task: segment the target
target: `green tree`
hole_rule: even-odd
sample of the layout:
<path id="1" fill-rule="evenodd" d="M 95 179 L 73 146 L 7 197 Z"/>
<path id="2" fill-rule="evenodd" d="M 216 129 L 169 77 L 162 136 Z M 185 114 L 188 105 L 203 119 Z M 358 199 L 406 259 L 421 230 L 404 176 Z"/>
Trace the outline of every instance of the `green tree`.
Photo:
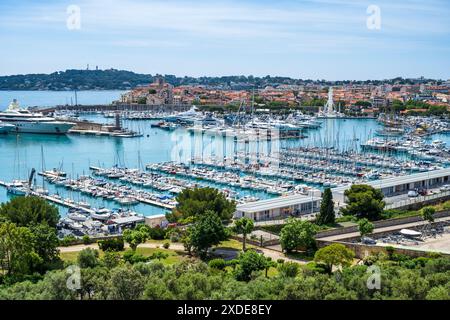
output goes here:
<path id="1" fill-rule="evenodd" d="M 374 228 L 374 225 L 368 219 L 364 218 L 358 221 L 358 229 L 360 233 L 361 237 L 362 237 L 373 232 Z"/>
<path id="2" fill-rule="evenodd" d="M 9 276 L 16 276 L 18 277 L 29 274 L 33 270 L 34 266 L 41 264 L 42 260 L 35 251 L 36 244 L 35 243 L 35 237 L 28 227 L 18 227 L 13 223 L 8 222 L 0 224 L 0 272 L 4 272 Z"/>
<path id="3" fill-rule="evenodd" d="M 91 248 L 85 248 L 79 252 L 77 258 L 77 262 L 81 269 L 82 268 L 93 268 L 99 265 L 99 251 Z"/>
<path id="4" fill-rule="evenodd" d="M 267 265 L 267 259 L 263 255 L 258 253 L 254 250 L 247 250 L 247 251 L 240 253 L 238 260 L 239 262 L 238 266 L 235 272 L 236 279 L 242 281 L 250 281 L 252 273 L 256 271 L 260 271 L 265 269 Z"/>
<path id="5" fill-rule="evenodd" d="M 134 229 L 126 229 L 123 233 L 123 239 L 129 244 L 130 248 L 134 251 L 136 251 L 138 245 L 142 243 L 145 243 L 149 237 L 149 232 L 147 226 L 143 225 L 139 225 Z"/>
<path id="6" fill-rule="evenodd" d="M 335 222 L 334 201 L 333 203 L 332 193 L 330 188 L 326 188 L 324 191 L 321 204 L 319 216 L 318 214 L 316 221 L 317 225 L 321 225 L 334 224 Z"/>
<path id="7" fill-rule="evenodd" d="M 120 264 L 121 260 L 121 256 L 120 253 L 113 251 L 105 251 L 103 256 L 101 260 L 102 263 L 106 268 L 111 269 L 116 267 Z"/>
<path id="8" fill-rule="evenodd" d="M 29 226 L 44 223 L 48 224 L 51 227 L 56 227 L 60 217 L 58 209 L 55 206 L 51 205 L 45 200 L 38 197 L 30 196 L 26 197 L 18 197 L 14 198 L 8 202 L 4 203 L 0 206 L 0 216 L 14 223 L 18 226 Z"/>
<path id="9" fill-rule="evenodd" d="M 243 236 L 243 249 L 241 250 L 245 251 L 246 250 L 246 246 L 247 236 L 249 234 L 253 231 L 254 227 L 254 225 L 253 220 L 249 218 L 244 217 L 239 219 L 234 222 L 233 231 L 237 233 L 238 234 L 242 234 Z"/>
<path id="10" fill-rule="evenodd" d="M 33 236 L 34 251 L 36 252 L 42 261 L 36 268 L 37 271 L 42 273 L 49 269 L 54 268 L 60 266 L 62 262 L 59 256 L 59 252 L 58 248 L 59 244 L 59 238 L 58 240 L 56 229 L 51 227 L 46 224 L 38 224 L 30 227 L 30 231 L 32 232 Z"/>
<path id="11" fill-rule="evenodd" d="M 352 262 L 354 257 L 354 253 L 352 250 L 348 249 L 342 244 L 336 244 L 329 245 L 320 249 L 315 253 L 314 260 L 315 262 L 322 263 L 326 266 L 328 272 L 332 272 L 333 266 L 342 267 L 346 267 L 350 266 Z"/>
<path id="12" fill-rule="evenodd" d="M 304 221 L 290 217 L 287 221 L 286 224 L 282 229 L 280 235 L 280 242 L 282 249 L 288 252 L 291 252 L 300 248 L 309 249 L 315 248 L 315 241 L 314 237 L 317 231 L 316 226 L 312 223 L 308 221 Z"/>
<path id="13" fill-rule="evenodd" d="M 426 296 L 426 300 L 450 300 L 450 285 L 445 286 L 439 286 L 431 288 L 429 292 L 428 292 Z"/>
<path id="14" fill-rule="evenodd" d="M 206 187 L 202 188 L 185 189 L 177 195 L 176 199 L 178 203 L 176 208 L 173 212 L 174 219 L 176 220 L 193 216 L 198 216 L 203 214 L 207 211 L 213 211 L 223 220 L 227 220 L 231 218 L 235 211 L 236 205 L 234 201 L 229 201 L 224 194 L 214 188 Z"/>
<path id="15" fill-rule="evenodd" d="M 435 208 L 429 206 L 427 207 L 422 208 L 421 213 L 422 219 L 429 222 L 429 224 L 432 224 L 434 222 L 434 218 L 433 216 L 435 213 Z"/>
<path id="16" fill-rule="evenodd" d="M 192 253 L 192 247 L 193 245 L 191 237 L 192 229 L 193 228 L 188 228 L 182 232 L 180 240 L 182 242 L 185 249 L 188 253 L 190 256 Z"/>
<path id="17" fill-rule="evenodd" d="M 81 288 L 78 290 L 79 296 L 81 300 L 86 299 L 107 299 L 109 287 L 106 284 L 108 283 L 110 270 L 103 267 L 98 267 L 94 268 L 87 268 L 81 269 L 81 275 L 80 284 Z"/>
<path id="18" fill-rule="evenodd" d="M 383 194 L 380 190 L 376 189 L 371 186 L 367 185 L 352 185 L 350 189 L 346 190 L 344 194 L 346 198 L 346 206 L 340 210 L 345 215 L 349 215 L 357 217 L 358 219 L 362 218 L 366 218 L 370 220 L 376 220 L 380 218 L 384 208 L 385 204 L 383 200 Z"/>
<path id="19" fill-rule="evenodd" d="M 117 300 L 135 300 L 140 299 L 142 295 L 144 290 L 145 284 L 143 277 L 138 271 L 133 268 L 129 266 L 125 266 L 116 268 L 111 271 L 110 284 L 111 291 L 110 298 Z"/>
<path id="20" fill-rule="evenodd" d="M 274 261 L 273 261 L 271 257 L 266 257 L 265 274 L 266 279 L 268 276 L 268 272 L 271 267 L 276 267 L 277 265 L 278 264 Z"/>
<path id="21" fill-rule="evenodd" d="M 195 223 L 190 229 L 190 241 L 195 252 L 199 254 L 202 258 L 206 257 L 208 249 L 213 246 L 216 245 L 225 240 L 228 239 L 229 235 L 217 213 L 210 211 L 206 211 L 204 214 L 200 215 Z"/>

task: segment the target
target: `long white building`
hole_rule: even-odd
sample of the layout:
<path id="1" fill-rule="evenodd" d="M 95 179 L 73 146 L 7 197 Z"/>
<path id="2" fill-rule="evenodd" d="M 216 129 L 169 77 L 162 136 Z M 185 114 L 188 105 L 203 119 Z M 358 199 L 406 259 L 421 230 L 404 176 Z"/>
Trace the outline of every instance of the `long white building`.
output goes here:
<path id="1" fill-rule="evenodd" d="M 236 211 L 234 215 L 235 218 L 247 217 L 256 221 L 267 220 L 275 218 L 280 218 L 287 217 L 292 215 L 296 216 L 318 212 L 320 209 L 321 198 L 319 197 L 300 195 L 292 195 L 288 196 L 283 196 L 271 199 L 262 200 L 239 205 L 236 207 Z"/>
<path id="2" fill-rule="evenodd" d="M 382 191 L 385 197 L 390 197 L 408 193 L 409 190 L 426 189 L 440 186 L 444 184 L 448 184 L 450 181 L 450 168 L 446 168 L 444 169 L 408 175 L 377 180 L 364 183 Z M 334 188 L 332 189 L 333 199 L 335 204 L 342 205 L 345 201 L 345 191 L 349 189 L 351 185 Z"/>

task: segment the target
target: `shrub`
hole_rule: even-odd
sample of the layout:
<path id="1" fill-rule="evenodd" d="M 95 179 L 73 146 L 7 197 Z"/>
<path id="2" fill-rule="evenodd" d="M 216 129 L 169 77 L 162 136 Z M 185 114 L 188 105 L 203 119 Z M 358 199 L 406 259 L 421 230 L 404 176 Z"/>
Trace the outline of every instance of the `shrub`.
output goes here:
<path id="1" fill-rule="evenodd" d="M 392 259 L 393 253 L 395 252 L 395 248 L 391 246 L 386 246 L 385 249 L 388 255 L 389 259 Z"/>
<path id="2" fill-rule="evenodd" d="M 166 231 L 158 226 L 157 227 L 151 228 L 149 228 L 149 234 L 151 239 L 157 240 L 161 240 L 165 239 L 166 235 Z"/>
<path id="3" fill-rule="evenodd" d="M 127 263 L 133 264 L 141 262 L 146 262 L 150 259 L 146 257 L 145 257 L 141 254 L 139 254 L 132 250 L 127 250 L 123 255 L 123 257 L 124 261 L 129 262 Z"/>
<path id="4" fill-rule="evenodd" d="M 285 260 L 281 258 L 279 258 L 278 260 L 277 258 L 277 263 L 282 264 L 286 261 Z"/>
<path id="5" fill-rule="evenodd" d="M 111 238 L 109 239 L 105 239 L 98 242 L 99 248 L 104 251 L 123 251 L 124 249 L 124 242 L 123 238 Z"/>
<path id="6" fill-rule="evenodd" d="M 170 239 L 171 242 L 179 242 L 182 236 L 182 232 L 177 228 L 175 228 L 171 227 L 173 228 L 168 228 L 166 232 L 166 238 Z"/>
<path id="7" fill-rule="evenodd" d="M 91 243 L 91 239 L 88 235 L 84 235 L 82 238 L 83 244 L 87 245 Z"/>
<path id="8" fill-rule="evenodd" d="M 166 258 L 170 255 L 164 252 L 158 251 L 156 252 L 154 252 L 149 258 L 150 260 L 154 260 L 156 259 L 160 261 L 161 260 L 167 259 Z"/>
<path id="9" fill-rule="evenodd" d="M 442 206 L 444 210 L 450 210 L 450 201 L 446 201 Z"/>
<path id="10" fill-rule="evenodd" d="M 215 269 L 222 270 L 226 267 L 227 264 L 224 259 L 218 258 L 217 259 L 213 259 L 208 262 L 208 266 L 211 268 Z"/>
<path id="11" fill-rule="evenodd" d="M 312 262 L 310 262 L 306 264 L 304 270 L 307 275 L 312 275 L 318 273 L 319 273 L 323 274 L 328 272 L 325 265 L 320 263 Z"/>
<path id="12" fill-rule="evenodd" d="M 78 239 L 73 235 L 68 235 L 66 236 L 62 239 L 60 241 L 60 245 L 63 246 L 68 246 L 70 245 Z"/>
<path id="13" fill-rule="evenodd" d="M 288 262 L 281 264 L 278 266 L 278 270 L 282 276 L 286 277 L 295 278 L 297 275 L 299 270 L 299 266 L 297 263 L 293 262 Z"/>
<path id="14" fill-rule="evenodd" d="M 169 249 L 170 245 L 170 243 L 169 242 L 165 242 L 163 245 L 163 248 L 168 249 Z"/>

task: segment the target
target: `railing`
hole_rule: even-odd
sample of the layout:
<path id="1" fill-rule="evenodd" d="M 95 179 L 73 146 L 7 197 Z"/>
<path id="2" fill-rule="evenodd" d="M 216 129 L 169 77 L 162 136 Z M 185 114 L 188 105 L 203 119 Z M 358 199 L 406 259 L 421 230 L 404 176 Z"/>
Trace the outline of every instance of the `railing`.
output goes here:
<path id="1" fill-rule="evenodd" d="M 450 191 L 446 191 L 435 194 L 434 194 L 423 196 L 413 197 L 415 198 L 410 198 L 406 200 L 402 200 L 391 204 L 386 205 L 385 208 L 386 210 L 399 208 L 408 206 L 414 204 L 424 202 L 431 200 L 438 199 L 450 196 Z"/>

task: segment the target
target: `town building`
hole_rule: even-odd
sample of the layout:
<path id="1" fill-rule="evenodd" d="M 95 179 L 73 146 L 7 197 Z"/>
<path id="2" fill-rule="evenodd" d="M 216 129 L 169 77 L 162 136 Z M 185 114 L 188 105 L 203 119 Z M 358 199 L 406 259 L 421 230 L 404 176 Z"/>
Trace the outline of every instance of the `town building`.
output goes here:
<path id="1" fill-rule="evenodd" d="M 320 206 L 321 198 L 319 197 L 300 195 L 295 195 L 283 196 L 275 198 L 263 200 L 237 205 L 234 217 L 237 218 L 247 217 L 256 221 L 268 220 L 276 218 L 283 218 L 291 216 L 297 216 L 315 213 L 320 210 Z"/>

